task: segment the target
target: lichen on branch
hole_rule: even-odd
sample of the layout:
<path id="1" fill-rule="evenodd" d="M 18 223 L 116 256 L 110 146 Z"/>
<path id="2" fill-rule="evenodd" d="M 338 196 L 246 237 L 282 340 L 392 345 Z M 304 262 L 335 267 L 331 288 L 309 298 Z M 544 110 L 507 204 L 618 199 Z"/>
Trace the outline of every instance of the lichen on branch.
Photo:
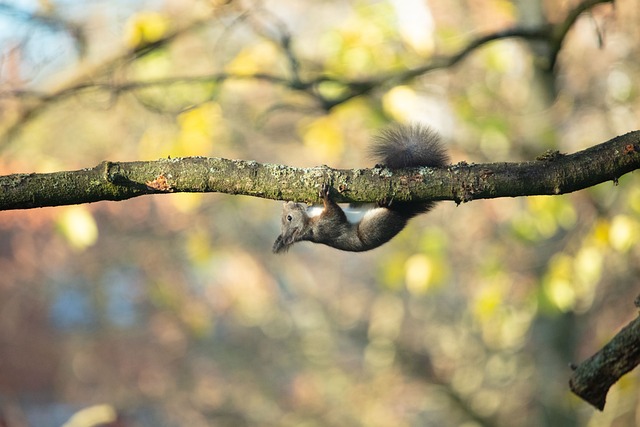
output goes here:
<path id="1" fill-rule="evenodd" d="M 253 196 L 267 199 L 317 202 L 317 189 L 326 183 L 333 186 L 336 202 L 373 202 L 384 199 L 402 201 L 453 200 L 457 203 L 489 198 L 563 194 L 587 188 L 606 181 L 617 182 L 619 177 L 640 167 L 640 131 L 635 131 L 573 154 L 544 156 L 530 162 L 471 164 L 463 162 L 444 168 L 420 168 L 392 171 L 383 167 L 344 170 L 325 167 L 303 168 L 241 160 L 201 157 L 174 158 L 151 161 L 121 162 L 103 162 L 96 167 L 79 170 L 40 174 L 35 173 L 0 176 L 0 210 L 20 209 L 88 203 L 104 200 L 119 201 L 143 195 L 182 192 L 214 192 Z"/>

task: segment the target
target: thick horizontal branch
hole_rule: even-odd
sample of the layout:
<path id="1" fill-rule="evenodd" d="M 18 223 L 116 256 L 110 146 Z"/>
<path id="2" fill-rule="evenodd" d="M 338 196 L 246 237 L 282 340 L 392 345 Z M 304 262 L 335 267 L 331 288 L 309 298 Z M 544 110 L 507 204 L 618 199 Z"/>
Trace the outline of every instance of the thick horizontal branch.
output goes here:
<path id="1" fill-rule="evenodd" d="M 87 203 L 105 200 L 122 200 L 148 194 L 183 192 L 215 192 L 246 195 L 277 200 L 316 201 L 318 188 L 324 183 L 332 184 L 337 202 L 371 202 L 384 199 L 397 201 L 452 200 L 458 203 L 489 198 L 563 194 L 586 188 L 607 181 L 616 181 L 621 176 L 640 167 L 640 131 L 635 131 L 571 155 L 548 153 L 535 161 L 514 163 L 467 164 L 463 162 L 444 168 L 419 168 L 394 171 L 384 168 L 342 170 L 327 167 L 301 168 L 250 161 L 215 158 L 195 157 L 132 162 L 104 162 L 96 167 L 82 170 L 40 174 L 35 173 L 0 176 L 0 210 L 19 209 Z"/>
<path id="2" fill-rule="evenodd" d="M 575 368 L 574 373 L 569 382 L 571 390 L 577 395 L 598 409 L 603 411 L 606 400 L 606 396 L 610 387 L 614 384 L 624 375 L 635 368 L 640 362 L 640 317 L 637 317 L 625 327 L 608 343 L 599 351 Z M 639 305 L 637 300 L 635 305 Z"/>

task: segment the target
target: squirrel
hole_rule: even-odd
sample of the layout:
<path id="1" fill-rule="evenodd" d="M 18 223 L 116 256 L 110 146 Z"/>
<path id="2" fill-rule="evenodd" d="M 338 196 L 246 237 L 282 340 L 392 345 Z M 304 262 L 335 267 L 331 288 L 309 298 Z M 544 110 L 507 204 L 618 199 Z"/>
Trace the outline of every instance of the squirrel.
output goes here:
<path id="1" fill-rule="evenodd" d="M 365 211 L 359 222 L 353 222 L 348 218 L 350 211 L 345 212 L 330 196 L 330 185 L 324 184 L 318 195 L 323 199 L 323 209 L 314 206 L 309 208 L 306 205 L 289 201 L 284 204 L 283 208 L 281 233 L 277 238 L 273 246 L 273 253 L 284 253 L 297 241 L 308 241 L 324 244 L 341 250 L 358 252 L 371 250 L 389 241 L 402 230 L 410 219 L 419 214 L 429 212 L 436 202 L 380 202 L 372 208 Z M 386 167 L 393 169 L 413 167 L 444 167 L 449 163 L 449 157 L 437 133 L 428 127 L 417 125 L 396 125 L 382 131 L 375 139 L 371 147 L 372 156 Z"/>

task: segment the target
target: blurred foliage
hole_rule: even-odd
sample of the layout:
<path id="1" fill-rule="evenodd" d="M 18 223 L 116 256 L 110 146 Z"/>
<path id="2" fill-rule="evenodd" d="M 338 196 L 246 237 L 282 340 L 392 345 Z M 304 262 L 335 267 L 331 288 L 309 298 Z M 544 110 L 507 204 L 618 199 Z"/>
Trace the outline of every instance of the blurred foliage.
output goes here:
<path id="1" fill-rule="evenodd" d="M 169 24 L 168 17 L 158 12 L 153 11 L 147 12 L 143 11 L 133 15 L 127 24 L 127 28 L 125 34 L 125 43 L 133 48 L 159 41 L 167 32 Z"/>
<path id="2" fill-rule="evenodd" d="M 0 425 L 94 425 L 97 419 L 111 420 L 112 425 L 215 426 L 626 426 L 640 423 L 638 374 L 631 373 L 611 390 L 605 411 L 598 414 L 568 391 L 569 365 L 591 355 L 635 315 L 633 301 L 639 288 L 640 186 L 631 175 L 572 195 L 477 201 L 457 206 L 444 202 L 428 215 L 416 219 L 395 240 L 370 253 L 352 254 L 303 243 L 281 257 L 269 252 L 279 226 L 279 202 L 213 194 L 175 194 L 83 206 L 0 213 Z M 391 121 L 427 123 L 442 132 L 455 162 L 514 161 L 532 159 L 549 148 L 571 153 L 639 127 L 640 11 L 633 0 L 597 7 L 580 18 L 565 40 L 554 75 L 543 76 L 528 43 L 510 38 L 481 47 L 456 66 L 397 83 L 390 81 L 326 111 L 318 99 L 340 99 L 351 81 L 399 72 L 455 52 L 475 37 L 522 23 L 521 2 L 407 1 L 304 2 L 191 0 L 180 2 L 20 2 L 23 14 L 0 7 L 0 130 L 15 129 L 0 140 L 0 174 L 90 167 L 104 160 L 134 160 L 197 155 L 247 159 L 300 166 L 358 167 L 372 165 L 365 152 L 372 134 Z M 83 30 L 87 54 L 80 58 L 62 30 L 48 31 L 28 16 L 47 16 Z M 560 22 L 577 1 L 542 2 L 549 22 Z M 76 86 L 37 108 L 38 95 Z M 307 89 L 301 83 L 325 76 Z M 57 68 L 48 66 L 55 51 Z M 24 29 L 38 31 L 30 40 Z"/>

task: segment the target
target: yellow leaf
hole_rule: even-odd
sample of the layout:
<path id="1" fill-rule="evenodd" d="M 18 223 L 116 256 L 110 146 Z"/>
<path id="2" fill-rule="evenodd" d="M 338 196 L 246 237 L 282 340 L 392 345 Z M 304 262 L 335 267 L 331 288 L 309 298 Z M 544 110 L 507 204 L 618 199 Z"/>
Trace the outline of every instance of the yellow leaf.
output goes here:
<path id="1" fill-rule="evenodd" d="M 574 283 L 575 279 L 573 272 L 574 262 L 573 258 L 565 254 L 557 254 L 551 260 L 547 274 L 544 280 L 543 287 L 545 293 L 550 302 L 561 311 L 565 312 L 574 308 L 577 300 L 576 290 Z"/>
<path id="2" fill-rule="evenodd" d="M 638 237 L 638 223 L 629 217 L 624 215 L 618 215 L 612 220 L 609 232 L 609 241 L 612 247 L 621 252 L 626 252 L 634 245 Z"/>
<path id="3" fill-rule="evenodd" d="M 589 286 L 589 288 L 595 287 L 595 285 L 601 278 L 604 258 L 601 250 L 594 246 L 583 246 L 578 252 L 575 257 L 575 266 L 574 266 L 576 277 L 582 283 Z"/>
<path id="4" fill-rule="evenodd" d="M 609 239 L 609 235 L 610 225 L 608 221 L 603 219 L 597 221 L 591 232 L 593 241 L 597 244 L 601 246 L 607 246 Z"/>
<path id="5" fill-rule="evenodd" d="M 437 271 L 443 267 L 431 258 L 423 254 L 415 254 L 408 259 L 405 264 L 405 276 L 406 286 L 409 292 L 415 295 L 419 295 L 427 293 L 429 289 L 433 288 L 441 277 L 442 273 Z"/>
<path id="6" fill-rule="evenodd" d="M 98 235 L 98 229 L 94 219 L 90 212 L 84 206 L 75 206 L 67 208 L 58 220 L 58 228 L 69 243 L 76 248 L 82 250 L 92 245 L 96 242 Z"/>
<path id="7" fill-rule="evenodd" d="M 117 412 L 111 405 L 105 404 L 96 405 L 81 409 L 70 417 L 68 421 L 61 426 L 63 427 L 82 427 L 116 423 L 117 419 Z"/>
<path id="8" fill-rule="evenodd" d="M 503 304 L 504 296 L 504 285 L 502 281 L 497 279 L 491 284 L 483 287 L 479 292 L 474 305 L 474 314 L 481 320 L 486 321 L 497 313 Z"/>
<path id="9" fill-rule="evenodd" d="M 168 29 L 168 19 L 160 13 L 154 12 L 142 12 L 135 15 L 129 20 L 125 34 L 125 41 L 127 45 L 133 48 L 160 40 L 166 33 Z"/>
<path id="10" fill-rule="evenodd" d="M 571 310 L 574 306 L 576 302 L 576 292 L 571 282 L 567 280 L 559 278 L 554 278 L 546 282 L 544 286 L 544 290 L 549 300 L 560 310 L 564 312 Z"/>
<path id="11" fill-rule="evenodd" d="M 180 132 L 176 146 L 171 154 L 174 156 L 182 156 L 205 155 L 210 152 L 215 140 L 215 136 L 220 136 L 222 124 L 222 112 L 220 107 L 217 103 L 211 102 L 207 102 L 185 112 L 179 115 L 177 120 L 180 127 Z"/>
<path id="12" fill-rule="evenodd" d="M 242 50 L 226 67 L 226 71 L 232 74 L 239 75 L 252 75 L 261 71 L 271 71 L 275 64 L 278 53 L 274 45 L 270 43 L 264 42 L 253 45 Z"/>

